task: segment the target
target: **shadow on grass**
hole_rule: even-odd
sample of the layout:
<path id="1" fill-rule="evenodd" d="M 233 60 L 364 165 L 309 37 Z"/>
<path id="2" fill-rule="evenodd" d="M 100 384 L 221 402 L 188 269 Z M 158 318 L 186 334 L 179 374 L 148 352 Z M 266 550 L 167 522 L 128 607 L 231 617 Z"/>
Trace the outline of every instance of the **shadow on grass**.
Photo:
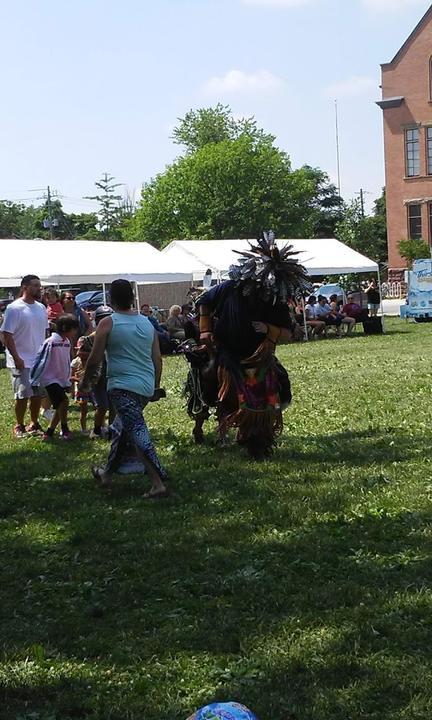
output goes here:
<path id="1" fill-rule="evenodd" d="M 351 430 L 321 435 L 309 435 L 306 448 L 304 438 L 295 438 L 288 435 L 284 436 L 284 445 L 276 450 L 275 458 L 280 461 L 288 461 L 296 460 L 312 463 L 332 464 L 341 463 L 353 466 L 405 461 L 430 451 L 430 437 L 408 434 L 401 434 L 400 430 L 389 427 L 386 431 L 372 427 L 366 430 Z M 295 449 L 300 446 L 301 450 Z"/>
<path id="2" fill-rule="evenodd" d="M 3 488 L 0 507 L 8 525 L 1 556 L 3 566 L 2 639 L 7 660 L 24 663 L 26 670 L 11 669 L 3 689 L 5 720 L 13 719 L 25 709 L 61 718 L 183 720 L 191 709 L 191 699 L 236 698 L 251 706 L 263 720 L 350 720 L 356 718 L 426 718 L 427 700 L 409 708 L 415 696 L 429 697 L 432 637 L 430 592 L 432 579 L 430 528 L 432 512 L 349 511 L 349 494 L 327 519 L 302 515 L 301 500 L 291 488 L 283 492 L 283 474 L 295 465 L 301 495 L 306 482 L 326 490 L 326 474 L 335 464 L 357 467 L 406 460 L 425 453 L 430 439 L 371 429 L 360 433 L 350 431 L 312 437 L 304 448 L 304 438 L 283 438 L 292 448 L 279 447 L 272 461 L 259 466 L 240 460 L 238 447 L 222 451 L 185 447 L 179 454 L 175 441 L 168 464 L 173 467 L 179 498 L 149 505 L 140 496 L 145 480 L 120 479 L 111 495 L 103 495 L 88 476 L 92 456 L 106 453 L 106 447 L 92 448 L 70 468 L 60 447 L 53 446 L 38 457 L 36 444 L 2 455 L 0 474 L 8 479 Z M 47 661 L 32 661 L 32 645 L 44 646 Z M 371 482 L 369 471 L 355 482 Z M 51 680 L 57 666 L 59 680 Z"/>
<path id="3" fill-rule="evenodd" d="M 174 657 L 201 659 L 208 667 L 205 680 L 216 698 L 238 697 L 255 709 L 263 720 L 285 720 L 286 714 L 306 720 L 396 717 L 412 700 L 413 682 L 421 692 L 427 690 L 417 670 L 431 662 L 430 589 L 432 584 L 431 545 L 423 530 L 432 523 L 432 513 L 369 514 L 348 520 L 342 517 L 277 531 L 265 513 L 257 525 L 249 516 L 228 517 L 226 511 L 204 518 L 196 505 L 175 513 L 168 505 L 158 506 L 143 529 L 143 513 L 129 513 L 121 522 L 115 509 L 106 523 L 106 507 L 99 505 L 92 514 L 91 526 L 72 521 L 70 538 L 53 545 L 19 537 L 7 541 L 4 549 L 12 564 L 5 570 L 16 590 L 2 608 L 10 621 L 3 639 L 12 656 L 24 657 L 32 643 L 45 645 L 48 655 L 78 664 L 92 662 L 103 668 L 115 664 L 118 674 L 128 672 L 137 684 L 150 676 L 156 699 L 124 690 L 113 702 L 110 717 L 119 718 L 135 702 L 148 719 L 187 717 L 187 700 L 177 696 L 175 711 L 167 687 L 174 682 L 181 688 L 182 674 L 173 661 Z M 5 693 L 6 707 L 17 709 L 19 702 L 64 712 L 65 692 L 57 702 L 43 682 L 36 688 L 25 680 Z M 70 680 L 76 691 L 73 711 L 60 717 L 99 717 L 96 698 L 112 697 L 108 680 L 88 685 L 81 698 L 80 683 Z"/>

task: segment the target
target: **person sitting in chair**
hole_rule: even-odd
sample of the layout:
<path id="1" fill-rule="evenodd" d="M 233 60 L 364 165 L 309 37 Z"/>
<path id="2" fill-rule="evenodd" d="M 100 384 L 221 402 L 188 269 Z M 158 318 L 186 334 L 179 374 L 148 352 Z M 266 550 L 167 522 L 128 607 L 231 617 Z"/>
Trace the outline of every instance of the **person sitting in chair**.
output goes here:
<path id="1" fill-rule="evenodd" d="M 317 298 L 312 294 L 308 299 L 307 303 L 305 307 L 306 323 L 309 331 L 310 328 L 312 337 L 317 338 L 324 338 L 324 332 L 326 327 L 326 323 L 322 320 L 317 319 L 316 310 Z"/>
<path id="2" fill-rule="evenodd" d="M 362 308 L 360 304 L 355 302 L 354 294 L 349 293 L 347 296 L 347 301 L 345 305 L 343 305 L 342 310 L 345 316 L 352 318 L 357 322 L 361 322 L 368 317 L 368 310 Z"/>
<path id="3" fill-rule="evenodd" d="M 356 322 L 355 318 L 346 315 L 341 308 L 341 303 L 338 302 L 338 297 L 335 293 L 329 297 L 330 302 L 330 306 L 331 310 L 334 315 L 342 320 L 342 325 L 346 326 L 347 335 L 351 335 L 355 327 Z"/>
<path id="4" fill-rule="evenodd" d="M 337 337 L 341 337 L 341 330 L 342 318 L 338 316 L 330 306 L 325 296 L 319 295 L 318 298 L 318 305 L 315 309 L 316 318 L 320 320 L 324 321 L 326 326 L 336 326 L 336 333 Z"/>

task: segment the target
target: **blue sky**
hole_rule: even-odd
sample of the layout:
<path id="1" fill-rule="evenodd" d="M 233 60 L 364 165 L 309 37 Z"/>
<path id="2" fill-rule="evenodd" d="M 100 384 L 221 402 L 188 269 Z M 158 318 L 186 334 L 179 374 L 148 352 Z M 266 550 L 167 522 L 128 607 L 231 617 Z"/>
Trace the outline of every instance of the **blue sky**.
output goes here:
<path id="1" fill-rule="evenodd" d="M 380 98 L 380 62 L 389 62 L 430 4 L 422 0 L 63 0 L 20 0 L 0 3 L 2 42 L 0 47 L 2 110 L 0 117 L 0 199 L 32 198 L 31 189 L 49 185 L 65 197 L 63 204 L 68 211 L 91 209 L 91 203 L 80 198 L 94 192 L 93 182 L 106 170 L 132 191 L 165 167 L 181 150 L 169 139 L 174 125 L 190 109 L 227 102 L 238 116 L 255 116 L 262 128 L 276 135 L 276 143 L 290 154 L 294 168 L 305 163 L 321 167 L 336 181 L 334 126 L 334 98 L 338 99 L 340 134 L 342 195 L 348 200 L 363 186 L 369 202 L 379 193 L 384 181 L 381 110 L 373 103 Z"/>

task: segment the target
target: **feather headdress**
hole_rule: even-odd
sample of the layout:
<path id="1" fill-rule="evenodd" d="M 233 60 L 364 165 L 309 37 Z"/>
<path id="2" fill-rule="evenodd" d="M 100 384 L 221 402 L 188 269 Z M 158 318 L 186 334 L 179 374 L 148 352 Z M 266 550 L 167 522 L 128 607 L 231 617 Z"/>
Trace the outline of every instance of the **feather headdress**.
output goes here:
<path id="1" fill-rule="evenodd" d="M 306 270 L 299 262 L 297 258 L 298 252 L 294 250 L 292 245 L 287 244 L 281 248 L 277 248 L 274 231 L 269 231 L 261 234 L 257 241 L 257 245 L 250 244 L 250 251 L 234 251 L 241 256 L 238 264 L 230 267 L 229 276 L 237 286 L 242 287 L 242 292 L 246 296 L 258 293 L 265 302 L 286 303 L 288 299 L 310 292 L 311 284 Z"/>

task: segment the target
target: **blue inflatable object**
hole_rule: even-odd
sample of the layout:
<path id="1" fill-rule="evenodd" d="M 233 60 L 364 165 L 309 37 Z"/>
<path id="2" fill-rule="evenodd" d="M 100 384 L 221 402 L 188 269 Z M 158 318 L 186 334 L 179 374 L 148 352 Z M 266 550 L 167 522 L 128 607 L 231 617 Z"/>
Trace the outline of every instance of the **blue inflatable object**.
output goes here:
<path id="1" fill-rule="evenodd" d="M 202 708 L 192 715 L 188 720 L 258 720 L 254 714 L 244 706 L 238 703 L 232 702 L 226 703 L 213 703 Z"/>

